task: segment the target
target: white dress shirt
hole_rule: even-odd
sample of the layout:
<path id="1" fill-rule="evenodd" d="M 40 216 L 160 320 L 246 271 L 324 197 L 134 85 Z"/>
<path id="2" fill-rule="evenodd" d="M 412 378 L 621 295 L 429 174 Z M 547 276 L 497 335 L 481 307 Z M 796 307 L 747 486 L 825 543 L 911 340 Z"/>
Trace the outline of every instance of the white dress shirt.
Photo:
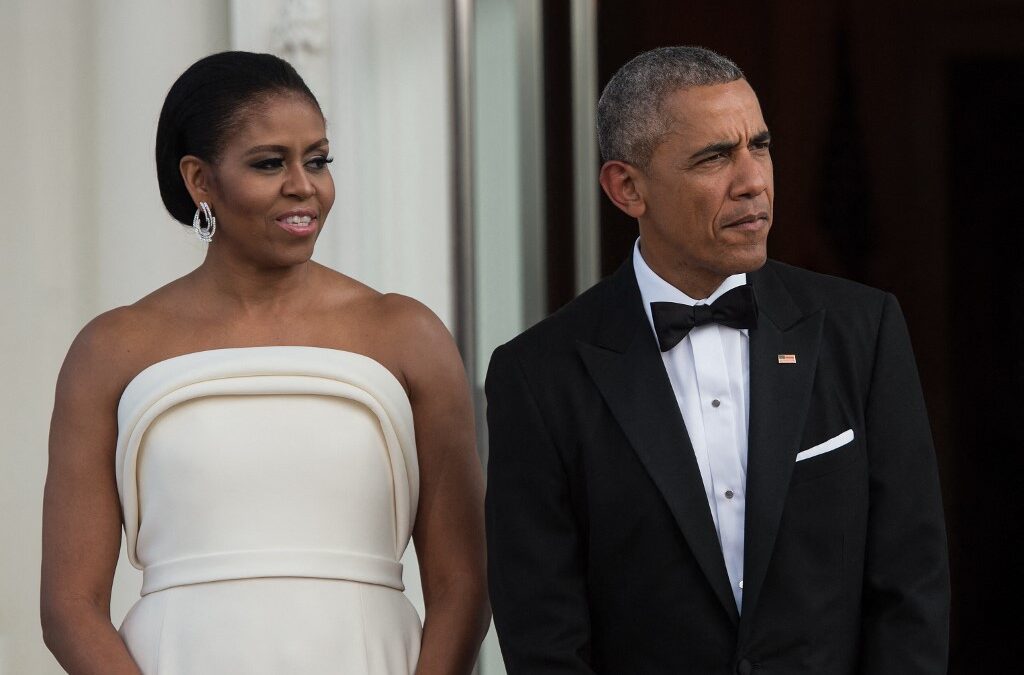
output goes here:
<path id="1" fill-rule="evenodd" d="M 670 350 L 661 355 L 695 454 L 738 609 L 742 607 L 746 468 L 747 464 L 749 411 L 749 338 L 747 330 L 731 328 L 712 323 L 693 328 L 686 337 Z M 645 311 L 653 331 L 652 302 L 666 301 L 691 305 L 710 304 L 727 291 L 746 283 L 746 274 L 731 275 L 706 299 L 693 299 L 658 276 L 642 258 L 639 239 L 634 246 L 633 263 Z"/>

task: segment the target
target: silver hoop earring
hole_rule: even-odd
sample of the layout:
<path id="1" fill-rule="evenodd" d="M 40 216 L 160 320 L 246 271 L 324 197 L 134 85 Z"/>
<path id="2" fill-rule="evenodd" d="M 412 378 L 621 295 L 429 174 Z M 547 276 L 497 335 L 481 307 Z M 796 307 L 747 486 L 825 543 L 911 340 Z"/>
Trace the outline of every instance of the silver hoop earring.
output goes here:
<path id="1" fill-rule="evenodd" d="M 205 243 L 211 243 L 216 229 L 216 219 L 213 215 L 208 203 L 204 202 L 200 202 L 193 219 L 192 227 L 198 238 Z"/>

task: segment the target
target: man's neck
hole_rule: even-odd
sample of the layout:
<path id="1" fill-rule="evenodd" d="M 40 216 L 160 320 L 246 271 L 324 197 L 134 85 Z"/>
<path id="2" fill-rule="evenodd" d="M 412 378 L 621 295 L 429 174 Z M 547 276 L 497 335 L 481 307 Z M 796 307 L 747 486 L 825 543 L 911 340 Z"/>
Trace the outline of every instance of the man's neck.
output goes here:
<path id="1" fill-rule="evenodd" d="M 660 260 L 657 256 L 646 250 L 641 241 L 640 254 L 644 261 L 651 270 L 661 278 L 694 300 L 704 300 L 713 294 L 729 276 L 715 273 L 708 270 L 695 270 L 680 264 L 676 261 Z"/>

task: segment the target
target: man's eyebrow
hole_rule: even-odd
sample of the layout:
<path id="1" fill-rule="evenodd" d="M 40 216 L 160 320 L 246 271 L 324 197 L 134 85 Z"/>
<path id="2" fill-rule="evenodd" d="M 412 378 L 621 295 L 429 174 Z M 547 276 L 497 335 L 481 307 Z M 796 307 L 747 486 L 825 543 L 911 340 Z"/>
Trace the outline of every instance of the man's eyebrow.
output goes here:
<path id="1" fill-rule="evenodd" d="M 706 155 L 712 155 L 726 152 L 732 150 L 740 144 L 730 141 L 720 141 L 705 146 L 694 153 L 690 157 L 691 161 Z M 771 136 L 769 131 L 763 130 L 751 138 L 751 144 L 760 144 L 770 142 Z"/>
<path id="2" fill-rule="evenodd" d="M 711 155 L 726 152 L 736 147 L 738 144 L 731 141 L 719 141 L 705 146 L 694 153 L 690 157 L 691 160 L 696 159 L 704 155 Z"/>
<path id="3" fill-rule="evenodd" d="M 249 149 L 245 154 L 254 154 L 260 152 L 270 152 L 285 153 L 291 149 L 289 147 L 281 145 L 260 145 Z M 303 152 L 309 152 L 322 146 L 328 144 L 328 139 L 325 137 L 309 145 Z"/>

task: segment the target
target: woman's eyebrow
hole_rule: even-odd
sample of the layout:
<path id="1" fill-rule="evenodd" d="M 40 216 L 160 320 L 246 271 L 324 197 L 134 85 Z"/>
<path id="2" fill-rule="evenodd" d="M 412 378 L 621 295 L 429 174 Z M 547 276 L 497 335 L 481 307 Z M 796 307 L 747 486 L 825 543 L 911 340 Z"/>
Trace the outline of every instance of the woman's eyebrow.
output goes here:
<path id="1" fill-rule="evenodd" d="M 272 152 L 285 153 L 290 150 L 289 146 L 268 144 L 269 145 L 263 145 L 255 146 L 246 151 L 245 155 L 254 154 L 260 152 Z M 309 145 L 303 152 L 308 152 L 328 143 L 328 139 L 325 137 Z"/>

